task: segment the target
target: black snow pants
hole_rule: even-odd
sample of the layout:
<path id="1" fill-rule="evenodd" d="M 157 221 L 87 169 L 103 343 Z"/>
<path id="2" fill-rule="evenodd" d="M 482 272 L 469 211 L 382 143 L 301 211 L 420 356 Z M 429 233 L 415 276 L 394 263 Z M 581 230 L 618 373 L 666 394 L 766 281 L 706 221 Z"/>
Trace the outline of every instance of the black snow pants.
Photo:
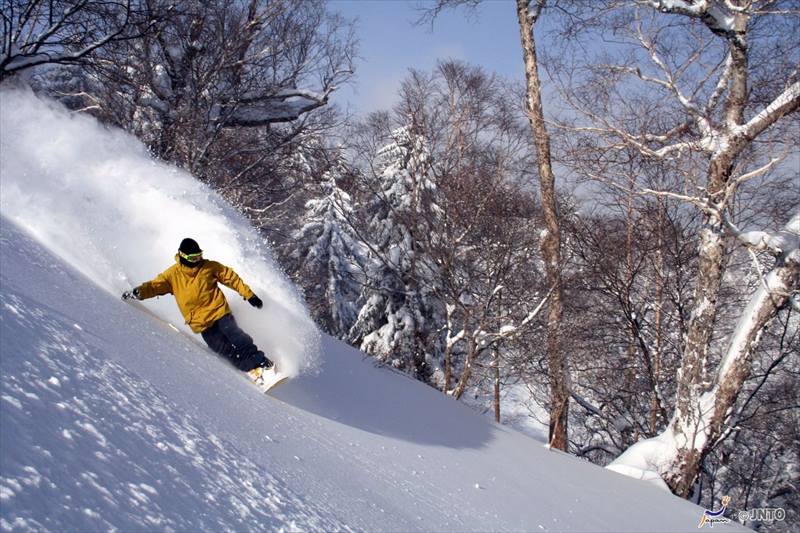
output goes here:
<path id="1" fill-rule="evenodd" d="M 254 343 L 252 338 L 238 326 L 232 314 L 228 314 L 215 322 L 201 334 L 207 345 L 215 352 L 229 359 L 232 364 L 242 371 L 248 371 L 260 366 L 271 366 L 270 362 Z"/>

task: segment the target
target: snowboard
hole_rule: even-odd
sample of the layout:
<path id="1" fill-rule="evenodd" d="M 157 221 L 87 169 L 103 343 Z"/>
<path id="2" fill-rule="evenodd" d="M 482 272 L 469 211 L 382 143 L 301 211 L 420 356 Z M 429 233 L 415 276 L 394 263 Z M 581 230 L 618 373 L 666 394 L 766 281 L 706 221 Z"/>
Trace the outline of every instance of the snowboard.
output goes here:
<path id="1" fill-rule="evenodd" d="M 262 392 L 267 393 L 275 387 L 289 378 L 289 376 L 279 371 L 274 366 L 273 368 L 263 373 L 261 378 L 258 382 L 254 381 L 253 382 Z"/>

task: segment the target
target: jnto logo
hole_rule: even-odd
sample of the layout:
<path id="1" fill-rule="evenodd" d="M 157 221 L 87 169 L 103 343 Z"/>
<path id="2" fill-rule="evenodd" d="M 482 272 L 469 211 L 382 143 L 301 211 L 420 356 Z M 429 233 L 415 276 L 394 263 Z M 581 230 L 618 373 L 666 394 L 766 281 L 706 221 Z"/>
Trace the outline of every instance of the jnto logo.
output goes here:
<path id="1" fill-rule="evenodd" d="M 727 523 L 731 520 L 723 516 L 731 499 L 728 495 L 722 497 L 721 502 L 722 507 L 718 511 L 706 510 L 705 509 L 697 528 L 701 528 L 708 524 L 713 528 L 715 523 Z"/>

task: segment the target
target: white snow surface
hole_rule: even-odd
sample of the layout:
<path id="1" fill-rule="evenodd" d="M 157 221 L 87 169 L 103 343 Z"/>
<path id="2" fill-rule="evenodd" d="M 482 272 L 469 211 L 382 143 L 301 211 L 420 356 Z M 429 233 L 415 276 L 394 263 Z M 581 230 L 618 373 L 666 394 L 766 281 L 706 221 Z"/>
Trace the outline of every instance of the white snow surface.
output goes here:
<path id="1" fill-rule="evenodd" d="M 185 236 L 197 239 L 206 256 L 232 267 L 265 303 L 265 309 L 255 313 L 237 293 L 224 289 L 238 323 L 255 338 L 256 343 L 290 375 L 315 367 L 319 336 L 295 288 L 275 264 L 265 242 L 250 225 L 210 189 L 182 170 L 153 160 L 147 150 L 137 139 L 119 130 L 106 128 L 87 115 L 72 114 L 58 104 L 40 99 L 21 89 L 0 91 L 0 125 L 3 133 L 0 143 L 0 173 L 2 180 L 0 207 L 4 215 L 24 228 L 60 257 L 93 280 L 110 294 L 116 295 L 154 277 L 174 263 L 178 245 Z M 171 295 L 146 301 L 145 305 L 160 317 L 189 331 Z"/>
<path id="2" fill-rule="evenodd" d="M 2 130 L 0 248 L 0 530 L 5 531 L 639 531 L 694 531 L 703 510 L 654 487 L 555 451 L 510 428 L 499 426 L 436 390 L 372 363 L 365 355 L 329 337 L 309 334 L 309 323 L 294 290 L 275 269 L 264 246 L 242 220 L 212 193 L 182 173 L 150 160 L 131 138 L 24 94 L 2 93 Z M 302 348 L 295 335 L 304 335 L 309 351 L 319 351 L 315 372 L 301 373 L 265 396 L 239 372 L 204 347 L 196 335 L 172 329 L 166 321 L 178 322 L 171 298 L 162 298 L 157 307 L 128 305 L 118 298 L 127 281 L 147 279 L 186 233 L 196 235 L 207 252 L 234 266 L 271 307 L 263 312 L 234 304 L 234 311 L 263 345 Z"/>

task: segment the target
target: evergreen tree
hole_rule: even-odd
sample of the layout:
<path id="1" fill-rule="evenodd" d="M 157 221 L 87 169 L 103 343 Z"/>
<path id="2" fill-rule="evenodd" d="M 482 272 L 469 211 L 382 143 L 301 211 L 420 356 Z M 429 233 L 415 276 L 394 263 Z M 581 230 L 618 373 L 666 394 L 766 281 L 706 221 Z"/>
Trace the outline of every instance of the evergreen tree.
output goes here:
<path id="1" fill-rule="evenodd" d="M 339 163 L 324 175 L 321 197 L 306 202 L 305 225 L 295 232 L 292 240 L 294 249 L 290 255 L 298 266 L 295 275 L 305 288 L 307 303 L 316 321 L 324 330 L 337 337 L 344 338 L 355 321 L 358 312 L 357 301 L 364 278 L 363 272 L 366 259 L 366 246 L 354 236 L 351 223 L 353 209 L 351 197 L 339 187 L 337 180 L 341 178 L 342 168 Z"/>
<path id="2" fill-rule="evenodd" d="M 424 138 L 411 127 L 403 127 L 392 132 L 393 141 L 378 152 L 379 175 L 375 178 L 377 193 L 368 208 L 368 233 L 374 258 L 368 270 L 368 282 L 361 294 L 361 306 L 357 320 L 350 332 L 350 340 L 364 351 L 401 369 L 420 379 L 427 379 L 433 371 L 433 360 L 439 352 L 435 331 L 429 331 L 430 325 L 442 323 L 433 316 L 441 314 L 441 307 L 433 295 L 434 265 L 426 256 L 423 243 L 430 237 L 439 209 L 436 203 L 437 188 L 430 174 L 431 159 Z"/>

